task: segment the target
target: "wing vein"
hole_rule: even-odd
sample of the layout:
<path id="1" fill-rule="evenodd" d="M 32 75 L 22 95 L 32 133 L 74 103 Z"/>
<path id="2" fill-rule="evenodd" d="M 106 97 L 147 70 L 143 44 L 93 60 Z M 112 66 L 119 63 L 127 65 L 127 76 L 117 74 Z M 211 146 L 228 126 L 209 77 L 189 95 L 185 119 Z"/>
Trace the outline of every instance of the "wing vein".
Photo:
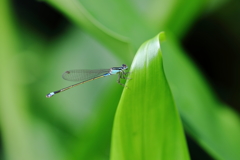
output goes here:
<path id="1" fill-rule="evenodd" d="M 107 73 L 109 73 L 110 69 L 98 69 L 94 70 L 84 69 L 77 69 L 73 70 L 69 70 L 63 73 L 62 78 L 69 81 L 84 81 L 94 78 L 101 76 Z"/>

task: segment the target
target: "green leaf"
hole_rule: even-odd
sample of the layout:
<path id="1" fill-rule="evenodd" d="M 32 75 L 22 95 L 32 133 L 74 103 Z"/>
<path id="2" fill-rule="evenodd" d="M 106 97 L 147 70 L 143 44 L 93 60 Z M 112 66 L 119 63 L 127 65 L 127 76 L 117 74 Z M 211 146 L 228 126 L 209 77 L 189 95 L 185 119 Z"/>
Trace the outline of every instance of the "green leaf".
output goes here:
<path id="1" fill-rule="evenodd" d="M 77 24 L 99 40 L 112 51 L 119 54 L 119 56 L 124 53 L 128 53 L 129 49 L 137 49 L 143 42 L 157 34 L 160 30 L 171 29 L 178 35 L 182 35 L 202 10 L 209 1 L 205 0 L 198 0 L 192 1 L 188 0 L 182 1 L 165 1 L 151 0 L 147 1 L 137 0 L 103 0 L 99 1 L 91 0 L 45 0 L 50 4 L 59 10 Z"/>
<path id="2" fill-rule="evenodd" d="M 240 120 L 238 116 L 234 111 L 220 103 L 218 99 L 216 98 L 205 80 L 194 64 L 186 57 L 174 35 L 173 35 L 168 32 L 167 36 L 169 41 L 162 43 L 163 56 L 164 60 L 164 68 L 168 82 L 169 82 L 176 104 L 179 109 L 180 114 L 183 121 L 184 127 L 189 134 L 207 151 L 216 159 L 231 160 L 239 159 L 240 155 L 239 149 L 240 143 L 239 134 L 240 136 Z"/>
<path id="3" fill-rule="evenodd" d="M 13 160 L 25 159 L 26 160 L 36 159 L 34 155 L 36 150 L 32 146 L 31 142 L 32 139 L 30 129 L 31 123 L 29 115 L 28 108 L 27 98 L 25 90 L 25 85 L 22 83 L 25 79 L 21 76 L 25 73 L 22 69 L 23 65 L 22 61 L 18 59 L 17 55 L 18 57 L 20 51 L 18 47 L 20 42 L 15 33 L 17 28 L 12 15 L 10 1 L 4 0 L 0 2 L 0 8 L 1 12 L 0 17 L 0 33 L 1 37 L 0 42 L 0 46 L 1 50 L 0 55 L 0 86 L 1 90 L 0 95 L 0 123 L 2 139 L 5 153 L 7 158 Z"/>
<path id="4" fill-rule="evenodd" d="M 170 160 L 175 159 L 181 160 L 185 159 L 189 159 L 189 157 L 183 130 L 182 125 L 177 110 L 173 101 L 172 95 L 164 74 L 162 60 L 162 55 L 160 47 L 160 40 L 164 39 L 164 33 L 160 33 L 160 34 L 143 44 L 138 51 L 133 61 L 130 72 L 130 78 L 127 83 L 118 106 L 117 112 L 115 118 L 113 130 L 111 152 L 111 160 L 131 160 L 135 159 L 140 160 L 149 159 L 153 160 L 158 159 Z"/>
<path id="5" fill-rule="evenodd" d="M 71 19 L 71 20 L 82 28 L 89 32 L 90 34 L 100 40 L 100 42 L 109 48 L 118 57 L 123 60 L 124 59 L 125 61 L 129 60 L 132 55 L 132 53 L 130 45 L 127 38 L 110 30 L 100 23 L 83 7 L 81 3 L 76 0 L 64 1 L 66 0 L 48 0 L 47 2 L 52 5 L 56 8 L 58 9 Z"/>

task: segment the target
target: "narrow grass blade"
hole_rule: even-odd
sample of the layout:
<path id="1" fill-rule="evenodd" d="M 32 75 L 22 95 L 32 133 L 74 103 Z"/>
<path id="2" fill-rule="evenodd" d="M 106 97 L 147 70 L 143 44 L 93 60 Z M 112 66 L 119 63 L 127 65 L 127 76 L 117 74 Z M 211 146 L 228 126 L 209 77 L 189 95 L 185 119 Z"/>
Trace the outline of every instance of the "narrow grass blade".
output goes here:
<path id="1" fill-rule="evenodd" d="M 19 53 L 19 49 L 18 47 L 20 42 L 17 36 L 16 26 L 12 13 L 11 6 L 11 2 L 7 0 L 2 0 L 0 3 L 0 36 L 1 34 L 0 45 L 1 50 L 0 53 L 0 93 L 0 128 L 4 150 L 4 155 L 7 159 L 16 160 L 26 160 L 39 159 L 34 156 L 35 152 L 35 148 L 31 146 L 32 139 L 30 131 L 31 126 L 26 95 L 26 91 L 25 86 L 22 82 L 23 80 L 24 71 L 22 69 L 22 64 L 20 60 L 16 58 Z M 2 158 L 2 152 L 1 155 Z"/>

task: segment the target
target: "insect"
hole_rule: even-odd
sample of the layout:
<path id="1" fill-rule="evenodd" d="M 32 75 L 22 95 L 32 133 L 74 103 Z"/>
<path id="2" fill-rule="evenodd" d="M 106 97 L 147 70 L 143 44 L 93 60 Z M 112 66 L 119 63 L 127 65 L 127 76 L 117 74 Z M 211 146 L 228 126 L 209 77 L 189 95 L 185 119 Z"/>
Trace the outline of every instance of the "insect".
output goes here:
<path id="1" fill-rule="evenodd" d="M 64 72 L 62 76 L 63 78 L 63 79 L 71 81 L 80 81 L 80 82 L 70 86 L 64 88 L 50 93 L 45 96 L 48 98 L 49 98 L 53 96 L 58 93 L 60 93 L 74 87 L 87 82 L 97 79 L 105 77 L 112 75 L 118 74 L 118 78 L 117 82 L 122 85 L 124 86 L 124 84 L 120 83 L 120 79 L 126 79 L 127 77 L 128 72 L 125 71 L 128 69 L 127 65 L 123 64 L 122 65 L 121 67 L 113 67 L 109 69 L 99 69 L 93 70 L 83 69 L 71 70 Z"/>

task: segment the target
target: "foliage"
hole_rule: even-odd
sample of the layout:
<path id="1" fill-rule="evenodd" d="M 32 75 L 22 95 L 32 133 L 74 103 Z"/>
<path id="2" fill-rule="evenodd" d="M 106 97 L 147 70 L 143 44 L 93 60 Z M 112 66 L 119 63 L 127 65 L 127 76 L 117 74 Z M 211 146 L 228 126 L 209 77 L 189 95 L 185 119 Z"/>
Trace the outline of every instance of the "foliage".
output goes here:
<path id="1" fill-rule="evenodd" d="M 240 143 L 238 136 L 240 132 L 239 118 L 234 112 L 216 98 L 201 74 L 182 49 L 179 40 L 187 31 L 193 22 L 211 2 L 199 0 L 163 1 L 153 0 L 149 1 L 105 0 L 98 1 L 88 0 L 47 0 L 43 2 L 55 8 L 74 24 L 69 26 L 68 30 L 52 41 L 47 40 L 32 30 L 27 29 L 26 25 L 20 23 L 14 18 L 13 11 L 9 1 L 4 0 L 0 1 L 0 32 L 1 36 L 0 69 L 0 104 L 1 132 L 4 149 L 4 159 L 18 160 L 47 159 L 45 160 L 96 159 L 190 159 L 182 126 L 196 141 L 199 145 L 216 159 L 224 159 L 233 160 L 240 156 L 238 150 Z M 107 68 L 120 65 L 123 63 L 131 67 L 129 77 L 124 88 L 115 83 L 116 76 L 101 79 L 82 85 L 48 99 L 43 96 L 49 92 L 71 84 L 59 80 L 60 75 L 64 70 L 78 68 Z M 166 31 L 166 39 L 163 43 L 165 36 L 162 31 Z M 223 2 L 220 1 L 214 5 L 219 5 Z"/>

